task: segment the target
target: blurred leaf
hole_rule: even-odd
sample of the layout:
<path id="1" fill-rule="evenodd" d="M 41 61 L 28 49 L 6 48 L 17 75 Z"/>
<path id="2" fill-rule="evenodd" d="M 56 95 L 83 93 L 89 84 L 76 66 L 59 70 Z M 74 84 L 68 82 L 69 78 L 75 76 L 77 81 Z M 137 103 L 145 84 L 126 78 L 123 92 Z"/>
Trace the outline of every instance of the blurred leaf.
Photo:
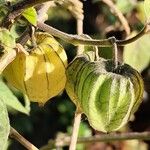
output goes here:
<path id="1" fill-rule="evenodd" d="M 79 133 L 79 137 L 88 137 L 92 135 L 91 129 L 89 127 L 86 123 L 82 123 L 80 124 Z"/>
<path id="2" fill-rule="evenodd" d="M 148 65 L 150 62 L 150 51 L 149 53 L 150 47 L 150 43 L 149 38 L 150 40 L 150 35 L 146 34 L 148 35 L 145 35 L 139 39 L 132 43 L 125 46 L 124 51 L 123 58 L 125 63 L 129 64 L 130 65 L 136 69 L 140 72 L 144 70 Z"/>
<path id="3" fill-rule="evenodd" d="M 0 148 L 1 150 L 5 150 L 6 146 L 9 133 L 10 129 L 9 120 L 7 111 L 6 106 L 0 97 Z"/>
<path id="4" fill-rule="evenodd" d="M 89 127 L 86 123 L 81 122 L 79 130 L 78 137 L 88 137 L 92 135 L 91 129 Z M 71 136 L 72 132 L 72 126 L 71 126 L 69 127 L 68 127 L 67 131 Z"/>
<path id="5" fill-rule="evenodd" d="M 23 13 L 22 14 L 32 25 L 36 26 L 37 24 L 37 13 L 35 9 L 36 8 L 31 7 L 26 9 L 25 9 Z"/>
<path id="6" fill-rule="evenodd" d="M 0 81 L 0 96 L 2 100 L 3 100 L 6 105 L 16 110 L 25 114 L 29 114 L 30 109 L 29 111 L 29 109 L 24 107 L 19 101 L 17 98 L 7 86 L 1 79 Z"/>
<path id="7" fill-rule="evenodd" d="M 9 31 L 9 30 L 1 28 L 0 29 L 0 45 L 5 49 L 3 50 L 9 51 L 16 47 L 16 44 L 15 39 L 11 34 Z"/>
<path id="8" fill-rule="evenodd" d="M 122 13 L 127 13 L 131 11 L 134 7 L 134 3 L 130 0 L 116 0 L 116 4 L 118 9 L 121 10 Z"/>
<path id="9" fill-rule="evenodd" d="M 142 2 L 138 2 L 136 6 L 137 11 L 137 15 L 136 15 L 140 21 L 144 24 L 146 19 L 146 17 L 144 7 L 144 3 Z"/>
<path id="10" fill-rule="evenodd" d="M 5 0 L 0 0 L 0 5 L 1 5 L 5 4 Z"/>
<path id="11" fill-rule="evenodd" d="M 146 16 L 148 21 L 150 21 L 150 0 L 145 0 L 144 3 L 144 7 Z"/>

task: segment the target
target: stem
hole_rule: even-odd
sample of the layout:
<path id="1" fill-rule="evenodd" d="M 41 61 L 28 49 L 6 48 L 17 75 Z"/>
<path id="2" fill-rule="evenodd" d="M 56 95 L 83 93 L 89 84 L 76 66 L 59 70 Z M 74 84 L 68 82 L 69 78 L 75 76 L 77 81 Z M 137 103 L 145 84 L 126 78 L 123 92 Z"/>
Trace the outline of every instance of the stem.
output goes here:
<path id="1" fill-rule="evenodd" d="M 111 41 L 110 39 L 98 40 L 93 40 L 81 37 L 82 36 L 76 35 L 68 34 L 54 28 L 50 26 L 45 24 L 45 23 L 38 22 L 37 25 L 38 28 L 51 34 L 52 35 L 62 39 L 63 40 L 75 45 L 80 45 L 78 44 L 87 45 L 96 45 L 104 47 L 111 46 L 112 46 Z"/>
<path id="2" fill-rule="evenodd" d="M 114 42 L 113 45 L 113 57 L 115 64 L 115 68 L 119 67 L 118 66 L 118 48 L 116 42 Z"/>
<path id="3" fill-rule="evenodd" d="M 38 28 L 51 34 L 52 35 L 62 39 L 63 40 L 75 45 L 83 44 L 84 45 L 95 45 L 101 47 L 110 47 L 112 46 L 112 42 L 111 42 L 113 37 L 106 39 L 101 40 L 95 39 L 89 39 L 81 37 L 81 36 L 69 34 L 65 33 L 50 26 L 45 24 L 45 23 L 38 22 L 37 25 Z M 149 26 L 149 24 L 146 24 L 142 30 L 135 36 L 129 39 L 123 40 L 116 40 L 116 44 L 119 46 L 123 46 L 124 45 L 129 44 L 135 41 L 150 31 Z"/>
<path id="4" fill-rule="evenodd" d="M 102 2 L 103 2 L 109 6 L 114 12 L 118 17 L 124 28 L 128 36 L 130 33 L 130 28 L 128 22 L 122 13 L 116 6 L 112 1 L 113 0 L 102 0 Z"/>
<path id="5" fill-rule="evenodd" d="M 31 143 L 27 140 L 21 135 L 12 127 L 10 129 L 10 135 L 9 136 L 14 139 L 18 141 L 20 143 L 26 148 L 29 150 L 40 150 Z"/>
<path id="6" fill-rule="evenodd" d="M 81 113 L 80 113 L 77 111 L 76 111 L 74 119 L 74 122 L 72 134 L 70 143 L 69 150 L 75 150 L 76 148 L 77 139 L 79 130 L 79 128 L 81 120 Z"/>
<path id="7" fill-rule="evenodd" d="M 78 135 L 81 119 L 81 113 L 77 110 L 79 109 L 77 109 L 75 114 L 73 128 L 71 139 L 70 146 L 69 145 L 69 150 L 76 150 L 76 147 Z M 77 25 L 77 33 L 78 35 L 82 35 L 83 33 L 83 18 L 85 17 L 80 18 L 79 19 L 77 15 L 76 17 Z M 83 53 L 84 51 L 84 47 L 83 45 L 79 45 L 78 48 L 77 53 L 78 55 Z M 78 3 L 78 0 L 77 1 Z"/>
<path id="8" fill-rule="evenodd" d="M 132 140 L 150 140 L 150 132 L 143 132 L 139 133 L 135 132 L 132 132 L 128 133 L 119 133 L 103 134 L 90 137 L 88 137 L 78 138 L 77 143 L 80 144 L 90 143 L 99 142 L 110 142 L 115 141 Z M 49 149 L 51 148 L 55 148 L 56 146 L 56 141 L 54 140 L 50 140 L 48 144 L 42 148 L 40 149 L 43 150 Z M 60 144 L 59 146 L 57 142 L 57 146 L 61 147 L 66 146 L 68 146 L 70 143 L 70 138 L 68 137 L 62 139 Z"/>
<path id="9" fill-rule="evenodd" d="M 120 46 L 124 45 L 129 44 L 136 41 L 137 40 L 147 33 L 150 32 L 150 23 L 147 23 L 139 33 L 133 37 L 125 40 L 118 40 L 116 41 L 119 46 Z"/>
<path id="10" fill-rule="evenodd" d="M 82 35 L 83 33 L 83 19 L 77 19 L 77 33 L 78 35 Z M 84 51 L 84 46 L 83 45 L 79 45 L 78 47 L 77 54 L 78 55 L 83 53 Z"/>

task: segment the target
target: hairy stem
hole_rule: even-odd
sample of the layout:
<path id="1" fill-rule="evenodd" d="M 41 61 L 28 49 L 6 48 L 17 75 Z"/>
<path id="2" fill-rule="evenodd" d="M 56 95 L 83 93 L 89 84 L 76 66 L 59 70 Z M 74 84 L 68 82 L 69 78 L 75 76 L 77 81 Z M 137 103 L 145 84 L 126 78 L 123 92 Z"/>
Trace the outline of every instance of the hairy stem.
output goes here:
<path id="1" fill-rule="evenodd" d="M 78 35 L 82 35 L 83 33 L 83 20 L 81 19 L 77 19 L 77 33 Z M 82 54 L 84 51 L 84 46 L 83 45 L 79 45 L 77 51 L 77 55 Z"/>
<path id="2" fill-rule="evenodd" d="M 76 45 L 81 45 L 79 44 L 86 45 L 95 45 L 101 47 L 111 47 L 112 45 L 112 39 L 115 37 L 113 37 L 106 39 L 101 40 L 95 39 L 89 39 L 76 35 L 68 34 L 54 28 L 50 26 L 45 24 L 45 23 L 38 22 L 37 25 L 38 28 L 51 34 L 52 35 L 62 39 L 63 40 L 69 43 Z M 116 44 L 119 46 L 123 46 L 124 45 L 129 44 L 135 41 L 141 37 L 145 34 L 149 32 L 150 30 L 149 24 L 146 24 L 144 27 L 138 34 L 131 38 L 123 40 L 116 40 Z"/>
<path id="3" fill-rule="evenodd" d="M 69 150 L 76 150 L 76 146 L 77 142 L 79 129 L 81 120 L 81 113 L 80 113 L 77 111 L 76 111 L 74 119 L 73 129 L 70 143 Z"/>

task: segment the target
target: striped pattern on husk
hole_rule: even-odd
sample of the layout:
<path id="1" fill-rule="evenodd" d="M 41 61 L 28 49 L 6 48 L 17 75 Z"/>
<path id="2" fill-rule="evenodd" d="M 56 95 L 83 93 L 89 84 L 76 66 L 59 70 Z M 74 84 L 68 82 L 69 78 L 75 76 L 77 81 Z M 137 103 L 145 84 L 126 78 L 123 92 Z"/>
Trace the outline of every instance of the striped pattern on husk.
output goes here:
<path id="1" fill-rule="evenodd" d="M 67 65 L 67 57 L 65 51 L 61 45 L 50 35 L 46 33 L 38 32 L 40 33 L 36 33 L 35 37 L 36 39 L 37 47 L 30 50 L 29 55 L 26 55 L 22 53 L 19 53 L 14 61 L 10 64 L 8 66 L 4 71 L 3 74 L 7 81 L 15 87 L 20 90 L 28 96 L 30 100 L 35 102 L 44 103 L 51 98 L 57 95 L 64 89 L 66 81 L 66 77 L 65 72 Z"/>
<path id="2" fill-rule="evenodd" d="M 136 110 L 141 102 L 141 100 L 143 93 L 143 82 L 141 77 L 139 73 L 134 69 L 130 66 L 126 64 L 120 65 L 120 63 L 116 69 L 113 60 L 106 60 L 101 58 L 97 61 L 91 61 L 88 56 L 85 54 L 75 58 L 72 63 L 70 63 L 67 69 L 67 79 L 66 90 L 68 94 L 73 101 L 79 109 L 82 112 L 86 115 L 88 119 L 91 126 L 95 129 L 99 131 L 108 132 L 114 131 L 119 129 L 126 124 L 130 117 Z"/>

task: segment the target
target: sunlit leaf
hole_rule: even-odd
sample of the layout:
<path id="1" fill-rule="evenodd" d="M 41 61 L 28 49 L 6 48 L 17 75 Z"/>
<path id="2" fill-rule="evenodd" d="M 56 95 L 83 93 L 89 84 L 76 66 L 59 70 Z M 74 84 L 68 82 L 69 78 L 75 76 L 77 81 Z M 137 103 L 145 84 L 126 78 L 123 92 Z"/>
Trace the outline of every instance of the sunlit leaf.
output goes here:
<path id="1" fill-rule="evenodd" d="M 145 0 L 144 3 L 144 7 L 146 16 L 148 21 L 150 21 L 150 0 Z"/>
<path id="2" fill-rule="evenodd" d="M 9 120 L 7 111 L 5 103 L 3 102 L 1 98 L 0 99 L 0 149 L 3 150 L 7 150 L 5 148 L 6 146 L 9 133 L 10 129 Z"/>
<path id="3" fill-rule="evenodd" d="M 132 43 L 125 46 L 123 57 L 124 58 L 124 62 L 130 65 L 136 69 L 140 72 L 144 70 L 148 65 L 150 62 L 150 51 L 149 53 L 150 47 L 150 43 L 149 38 L 150 40 L 150 35 L 146 34 L 148 35 L 145 35 L 139 39 Z"/>
<path id="4" fill-rule="evenodd" d="M 29 109 L 24 107 L 19 101 L 17 98 L 7 86 L 1 79 L 0 81 L 0 96 L 2 100 L 3 100 L 6 105 L 16 110 L 25 114 L 29 114 L 30 109 L 29 111 Z"/>
<path id="5" fill-rule="evenodd" d="M 3 51 L 4 50 L 9 51 L 16 47 L 16 44 L 15 39 L 11 34 L 9 31 L 9 30 L 2 28 L 0 28 L 0 45 Z"/>
<path id="6" fill-rule="evenodd" d="M 36 10 L 32 7 L 25 9 L 23 13 L 22 14 L 32 25 L 36 26 L 37 22 L 37 15 Z"/>

